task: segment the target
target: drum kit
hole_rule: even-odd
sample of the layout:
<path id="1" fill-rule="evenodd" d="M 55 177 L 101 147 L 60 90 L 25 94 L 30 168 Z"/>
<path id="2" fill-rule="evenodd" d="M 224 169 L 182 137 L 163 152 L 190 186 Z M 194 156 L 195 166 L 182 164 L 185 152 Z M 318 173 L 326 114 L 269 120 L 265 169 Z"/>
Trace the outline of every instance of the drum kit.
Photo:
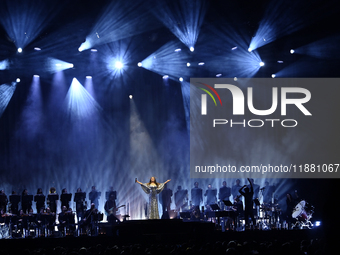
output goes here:
<path id="1" fill-rule="evenodd" d="M 314 207 L 304 200 L 301 200 L 295 207 L 293 210 L 292 214 L 292 218 L 296 219 L 296 223 L 292 226 L 295 227 L 305 228 L 306 227 L 310 229 L 311 228 L 314 226 L 310 220 L 312 217 L 313 212 L 314 214 Z"/>

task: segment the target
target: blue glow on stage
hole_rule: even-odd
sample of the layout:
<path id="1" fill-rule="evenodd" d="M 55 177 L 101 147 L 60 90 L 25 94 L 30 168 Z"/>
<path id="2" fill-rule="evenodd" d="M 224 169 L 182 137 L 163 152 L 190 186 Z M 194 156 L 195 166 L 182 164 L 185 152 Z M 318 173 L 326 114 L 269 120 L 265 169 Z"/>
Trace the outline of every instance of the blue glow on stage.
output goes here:
<path id="1" fill-rule="evenodd" d="M 206 11 L 206 1 L 188 0 L 186 1 L 170 1 L 160 2 L 157 6 L 153 11 L 154 15 L 167 27 L 168 27 L 173 34 L 184 44 L 193 52 L 198 36 L 199 36 L 200 28 L 204 19 Z"/>
<path id="2" fill-rule="evenodd" d="M 17 83 L 16 82 L 12 82 L 12 84 L 4 84 L 0 85 L 0 119 L 5 110 L 15 91 Z"/>
<path id="3" fill-rule="evenodd" d="M 10 64 L 8 60 L 6 59 L 1 61 L 0 62 L 0 70 L 5 70 L 9 68 Z"/>
<path id="4" fill-rule="evenodd" d="M 5 4 L 0 10 L 0 22 L 5 29 L 9 37 L 13 42 L 18 49 L 18 52 L 21 53 L 24 48 L 38 36 L 45 27 L 48 22 L 54 18 L 58 13 L 62 4 L 58 5 L 58 1 L 50 0 L 48 6 L 45 1 L 39 0 L 24 1 L 14 0 L 4 0 Z"/>
<path id="5" fill-rule="evenodd" d="M 51 73 L 53 73 L 68 69 L 72 68 L 75 66 L 71 63 L 69 63 L 58 59 L 52 58 L 48 58 L 46 64 L 46 69 Z"/>
<path id="6" fill-rule="evenodd" d="M 169 42 L 153 53 L 141 62 L 142 63 L 142 67 L 151 71 L 159 74 L 166 77 L 177 81 L 181 77 L 190 77 L 190 69 L 186 68 L 189 58 L 188 54 L 183 51 L 176 51 L 172 50 L 179 44 L 176 42 Z"/>
<path id="7" fill-rule="evenodd" d="M 317 7 L 323 10 L 330 10 L 321 14 L 313 10 L 313 3 L 307 4 L 302 1 L 292 1 L 278 0 L 276 1 L 271 1 L 267 6 L 263 17 L 260 22 L 255 35 L 252 39 L 249 46 L 251 50 L 257 49 L 287 35 L 291 34 L 302 29 L 315 22 L 321 20 L 335 11 L 331 9 L 335 2 L 329 2 Z M 318 5 L 317 1 L 314 5 Z"/>
<path id="8" fill-rule="evenodd" d="M 71 85 L 65 99 L 67 113 L 70 118 L 74 120 L 85 119 L 90 117 L 94 114 L 98 114 L 102 109 L 98 103 L 94 99 L 90 94 L 79 82 L 76 78 L 73 78 Z"/>
<path id="9" fill-rule="evenodd" d="M 131 2 L 120 0 L 118 1 L 113 1 L 103 8 L 103 11 L 98 20 L 93 27 L 90 33 L 86 37 L 85 42 L 80 45 L 79 50 L 80 51 L 86 50 L 98 45 L 114 42 L 120 40 L 160 27 L 149 15 L 149 9 L 154 7 L 142 0 L 138 0 Z M 139 25 L 143 23 L 143 27 Z"/>

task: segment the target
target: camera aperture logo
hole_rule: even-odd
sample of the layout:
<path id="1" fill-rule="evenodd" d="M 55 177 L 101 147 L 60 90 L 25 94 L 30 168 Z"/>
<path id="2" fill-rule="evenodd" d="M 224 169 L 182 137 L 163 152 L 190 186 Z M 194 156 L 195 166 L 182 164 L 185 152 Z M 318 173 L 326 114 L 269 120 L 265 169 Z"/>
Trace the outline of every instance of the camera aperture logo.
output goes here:
<path id="1" fill-rule="evenodd" d="M 248 110 L 253 114 L 259 116 L 267 116 L 274 113 L 277 110 L 280 98 L 281 115 L 282 116 L 287 116 L 287 106 L 290 105 L 294 106 L 302 112 L 306 116 L 313 116 L 304 105 L 311 99 L 311 92 L 305 88 L 297 87 L 280 87 L 280 97 L 278 95 L 279 87 L 272 87 L 272 106 L 268 109 L 255 109 L 253 101 L 253 87 L 247 87 L 247 102 Z M 232 111 L 233 115 L 245 115 L 245 97 L 243 91 L 238 86 L 231 84 L 215 84 L 212 86 L 201 82 L 197 82 L 209 89 L 199 87 L 202 91 L 207 92 L 201 95 L 201 115 L 208 115 L 208 111 L 207 101 L 208 103 L 207 94 L 211 97 L 216 107 L 218 105 L 214 96 L 215 95 L 218 99 L 221 106 L 223 106 L 221 96 L 216 90 L 219 89 L 226 89 L 231 92 L 233 102 L 232 107 L 233 107 Z M 271 127 L 275 127 L 276 125 L 280 125 L 283 127 L 295 127 L 299 124 L 296 119 L 280 119 L 274 118 L 258 119 L 253 119 L 238 121 L 232 119 L 220 118 L 214 118 L 212 123 L 213 127 L 217 127 L 219 125 L 230 125 L 230 127 L 240 126 L 244 127 L 248 126 L 254 128 L 262 127 L 266 125 L 271 125 Z M 288 97 L 293 94 L 298 95 L 298 98 L 290 98 Z M 211 112 L 214 109 L 209 109 Z"/>

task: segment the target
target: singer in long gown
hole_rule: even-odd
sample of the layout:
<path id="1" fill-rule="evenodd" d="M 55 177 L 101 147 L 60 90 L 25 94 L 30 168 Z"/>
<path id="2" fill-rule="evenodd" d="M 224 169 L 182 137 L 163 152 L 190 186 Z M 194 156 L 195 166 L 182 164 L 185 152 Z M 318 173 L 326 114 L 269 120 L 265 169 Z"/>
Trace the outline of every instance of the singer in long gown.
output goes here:
<path id="1" fill-rule="evenodd" d="M 164 185 L 171 180 L 167 180 L 166 182 L 162 183 L 157 183 L 155 178 L 153 177 L 152 176 L 149 183 L 142 183 L 136 180 L 136 182 L 140 184 L 144 192 L 149 195 L 148 215 L 148 219 L 159 219 L 158 200 L 157 195 L 164 189 Z"/>

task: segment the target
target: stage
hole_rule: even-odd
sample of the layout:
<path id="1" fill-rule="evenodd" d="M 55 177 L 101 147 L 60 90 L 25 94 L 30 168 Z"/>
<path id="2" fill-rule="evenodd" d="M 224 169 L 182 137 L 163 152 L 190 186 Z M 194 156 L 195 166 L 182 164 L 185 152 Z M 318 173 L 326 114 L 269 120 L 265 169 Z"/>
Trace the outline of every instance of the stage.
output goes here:
<path id="1" fill-rule="evenodd" d="M 322 227 L 316 227 L 312 229 L 291 229 L 293 230 L 281 229 L 260 230 L 256 229 L 242 231 L 226 230 L 224 232 L 212 222 L 196 221 L 184 221 L 176 219 L 168 220 L 134 220 L 123 222 L 118 225 L 111 225 L 107 223 L 98 223 L 98 235 L 94 236 L 77 236 L 69 235 L 63 236 L 58 230 L 51 237 L 37 237 L 29 236 L 25 238 L 12 238 L 0 240 L 0 245 L 7 251 L 14 252 L 12 251 L 37 250 L 42 249 L 47 250 L 59 247 L 70 250 L 78 250 L 85 246 L 86 250 L 99 245 L 103 249 L 116 246 L 121 247 L 139 245 L 144 247 L 148 247 L 156 245 L 166 246 L 181 245 L 189 245 L 202 246 L 226 243 L 233 241 L 237 243 L 243 244 L 247 242 L 262 243 L 279 243 L 282 245 L 289 242 L 299 243 L 303 241 L 320 240 L 328 240 L 328 236 Z"/>

